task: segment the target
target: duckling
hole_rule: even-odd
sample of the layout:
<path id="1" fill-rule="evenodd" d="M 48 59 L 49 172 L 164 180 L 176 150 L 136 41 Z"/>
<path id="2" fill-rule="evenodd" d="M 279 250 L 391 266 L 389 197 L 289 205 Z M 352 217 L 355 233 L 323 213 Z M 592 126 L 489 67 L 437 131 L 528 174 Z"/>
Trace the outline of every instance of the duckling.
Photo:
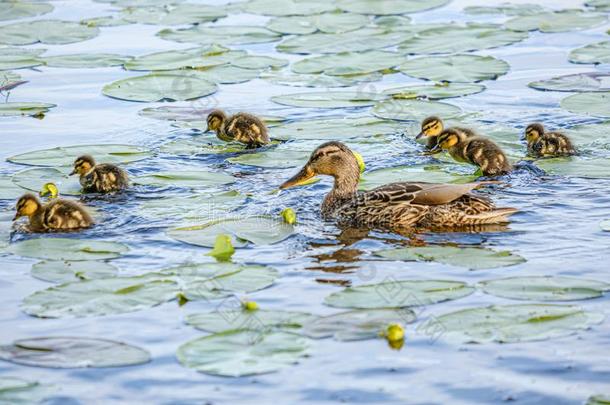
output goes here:
<path id="1" fill-rule="evenodd" d="M 562 133 L 556 132 L 547 132 L 542 124 L 538 123 L 533 123 L 528 125 L 525 131 L 525 134 L 528 146 L 528 155 L 535 157 L 567 156 L 574 155 L 576 151 L 568 137 Z"/>
<path id="2" fill-rule="evenodd" d="M 267 129 L 263 121 L 253 115 L 241 112 L 228 117 L 222 110 L 213 110 L 207 117 L 207 131 L 216 131 L 217 137 L 222 140 L 227 142 L 236 141 L 246 144 L 248 148 L 257 148 L 270 142 Z"/>
<path id="3" fill-rule="evenodd" d="M 423 120 L 421 126 L 421 132 L 417 135 L 415 139 L 417 140 L 423 137 L 427 137 L 426 149 L 430 151 L 436 147 L 437 143 L 437 139 L 440 134 L 444 131 L 444 124 L 441 118 L 434 116 L 430 116 Z M 455 128 L 461 131 L 469 137 L 473 137 L 477 135 L 471 130 L 466 128 L 465 128 Z"/>
<path id="4" fill-rule="evenodd" d="M 447 150 L 452 157 L 457 161 L 471 164 L 479 167 L 483 175 L 488 176 L 495 176 L 505 174 L 511 171 L 512 167 L 501 148 L 492 141 L 486 138 L 478 136 L 470 136 L 456 128 L 445 129 L 438 137 L 437 145 L 431 152 L 443 150 Z"/>
<path id="5" fill-rule="evenodd" d="M 508 216 L 518 211 L 513 208 L 495 208 L 492 202 L 486 198 L 470 193 L 483 185 L 497 182 L 486 182 L 459 184 L 439 184 L 420 182 L 415 183 L 403 182 L 387 184 L 369 191 L 358 191 L 360 172 L 356 158 L 350 149 L 342 143 L 333 141 L 325 143 L 315 149 L 306 165 L 294 176 L 281 185 L 280 190 L 300 185 L 316 175 L 326 175 L 334 177 L 334 186 L 324 199 L 321 206 L 321 212 L 324 219 L 335 220 L 342 224 L 359 227 L 379 228 L 398 230 L 415 227 L 434 228 L 445 228 L 508 223 Z"/>
<path id="6" fill-rule="evenodd" d="M 92 226 L 93 221 L 89 213 L 79 204 L 75 202 L 62 199 L 54 199 L 46 204 L 42 204 L 34 194 L 27 193 L 18 200 L 16 207 L 16 214 L 12 221 L 14 221 L 25 215 L 29 218 L 29 227 L 32 232 L 65 231 L 83 229 Z"/>
<path id="7" fill-rule="evenodd" d="M 77 158 L 74 163 L 74 168 L 70 175 L 79 174 L 80 178 L 80 183 L 85 193 L 107 193 L 119 191 L 127 188 L 129 184 L 128 175 L 124 170 L 113 164 L 96 164 L 94 158 L 88 155 L 84 155 Z"/>

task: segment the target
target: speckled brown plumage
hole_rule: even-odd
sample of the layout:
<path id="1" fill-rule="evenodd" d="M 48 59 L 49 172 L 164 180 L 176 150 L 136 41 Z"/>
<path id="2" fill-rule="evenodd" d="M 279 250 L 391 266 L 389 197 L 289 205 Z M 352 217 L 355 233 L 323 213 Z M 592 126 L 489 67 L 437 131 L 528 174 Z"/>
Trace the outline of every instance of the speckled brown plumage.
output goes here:
<path id="1" fill-rule="evenodd" d="M 129 187 L 129 181 L 127 173 L 122 169 L 115 165 L 111 164 L 96 164 L 94 159 L 91 156 L 85 155 L 76 159 L 74 165 L 74 170 L 71 174 L 79 174 L 79 180 L 84 192 L 89 193 L 108 193 L 120 191 Z"/>
<path id="2" fill-rule="evenodd" d="M 529 125 L 526 129 L 526 138 L 528 145 L 528 154 L 533 157 L 546 157 L 569 156 L 574 155 L 576 151 L 571 141 L 566 135 L 559 132 L 547 132 L 542 124 L 535 123 Z"/>
<path id="3" fill-rule="evenodd" d="M 268 144 L 270 141 L 267 129 L 263 121 L 251 114 L 241 112 L 227 117 L 225 113 L 219 110 L 214 110 L 207 117 L 208 130 L 215 130 L 218 138 L 225 141 L 235 141 L 246 144 L 250 148 L 256 148 Z"/>
<path id="4" fill-rule="evenodd" d="M 15 219 L 26 215 L 29 219 L 29 227 L 31 232 L 68 231 L 82 229 L 92 226 L 93 221 L 89 213 L 81 205 L 76 202 L 62 199 L 56 199 L 52 200 L 46 204 L 42 204 L 33 194 L 27 194 L 20 198 L 17 204 L 17 212 Z"/>
<path id="5" fill-rule="evenodd" d="M 445 130 L 444 123 L 441 118 L 434 116 L 430 116 L 423 120 L 421 126 L 421 132 L 417 135 L 416 140 L 425 137 L 426 139 L 426 150 L 430 151 L 436 149 L 438 142 L 438 136 Z M 467 128 L 457 127 L 452 127 L 462 132 L 468 137 L 474 137 L 478 135 L 472 130 Z"/>

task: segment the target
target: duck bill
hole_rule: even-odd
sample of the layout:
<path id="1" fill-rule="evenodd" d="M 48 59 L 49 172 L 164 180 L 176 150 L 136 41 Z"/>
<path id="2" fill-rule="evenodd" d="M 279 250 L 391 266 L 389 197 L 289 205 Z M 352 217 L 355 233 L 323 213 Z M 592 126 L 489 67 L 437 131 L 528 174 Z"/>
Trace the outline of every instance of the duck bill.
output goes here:
<path id="1" fill-rule="evenodd" d="M 294 176 L 285 182 L 280 186 L 280 189 L 285 189 L 298 186 L 303 184 L 315 176 L 315 172 L 311 168 L 309 165 L 306 165 Z"/>

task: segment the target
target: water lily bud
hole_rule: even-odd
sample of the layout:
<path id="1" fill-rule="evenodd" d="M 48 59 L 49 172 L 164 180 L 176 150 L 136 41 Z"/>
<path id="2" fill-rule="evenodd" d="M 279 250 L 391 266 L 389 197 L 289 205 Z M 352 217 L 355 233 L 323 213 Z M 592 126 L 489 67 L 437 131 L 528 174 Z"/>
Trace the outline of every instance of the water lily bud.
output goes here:
<path id="1" fill-rule="evenodd" d="M 285 208 L 281 213 L 281 215 L 284 221 L 288 224 L 292 225 L 296 223 L 297 218 L 296 214 L 293 209 L 289 208 Z"/>
<path id="2" fill-rule="evenodd" d="M 354 155 L 358 163 L 360 169 L 360 173 L 362 173 L 364 172 L 366 168 L 365 163 L 362 156 L 357 152 L 353 152 Z"/>
<path id="3" fill-rule="evenodd" d="M 253 301 L 246 301 L 244 302 L 243 303 L 243 309 L 247 311 L 254 311 L 259 309 L 259 307 L 257 303 Z"/>
<path id="4" fill-rule="evenodd" d="M 235 251 L 231 241 L 231 237 L 225 234 L 217 235 L 213 249 L 213 250 L 206 254 L 206 255 L 214 257 L 218 261 L 230 261 L 231 258 Z"/>

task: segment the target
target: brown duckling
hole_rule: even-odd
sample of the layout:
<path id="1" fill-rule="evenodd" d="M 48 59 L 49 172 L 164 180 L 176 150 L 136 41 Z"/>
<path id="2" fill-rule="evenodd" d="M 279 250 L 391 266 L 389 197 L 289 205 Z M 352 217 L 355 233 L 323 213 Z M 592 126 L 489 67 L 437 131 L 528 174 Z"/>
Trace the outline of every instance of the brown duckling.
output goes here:
<path id="1" fill-rule="evenodd" d="M 493 203 L 486 198 L 470 192 L 489 182 L 458 184 L 413 183 L 403 182 L 387 184 L 369 191 L 358 191 L 360 172 L 357 159 L 349 148 L 342 143 L 333 141 L 322 144 L 312 154 L 306 165 L 293 177 L 279 187 L 284 189 L 300 185 L 316 175 L 326 175 L 334 177 L 334 186 L 325 198 L 321 206 L 322 216 L 351 226 L 400 230 L 413 227 L 441 228 L 508 223 L 508 216 L 518 211 L 512 208 L 495 208 Z"/>
<path id="2" fill-rule="evenodd" d="M 504 153 L 499 146 L 492 141 L 486 138 L 478 136 L 470 136 L 456 128 L 445 129 L 438 137 L 437 145 L 433 151 L 447 150 L 452 157 L 457 161 L 471 164 L 479 167 L 483 175 L 488 176 L 495 176 L 508 173 L 513 169 Z"/>
<path id="3" fill-rule="evenodd" d="M 445 128 L 442 119 L 436 116 L 430 116 L 423 120 L 421 126 L 421 132 L 417 135 L 415 139 L 417 140 L 423 137 L 427 137 L 426 149 L 431 150 L 435 148 L 437 144 L 437 139 L 439 135 L 443 132 Z M 455 128 L 461 131 L 469 137 L 477 136 L 472 130 L 465 128 Z"/>
<path id="4" fill-rule="evenodd" d="M 29 193 L 22 196 L 18 201 L 16 207 L 17 212 L 13 219 L 14 221 L 23 216 L 29 217 L 29 227 L 32 232 L 65 231 L 83 229 L 92 226 L 93 221 L 86 209 L 76 202 L 58 198 L 52 200 L 45 204 L 42 204 L 35 195 Z"/>
<path id="5" fill-rule="evenodd" d="M 236 141 L 246 144 L 248 148 L 255 148 L 270 143 L 267 129 L 263 121 L 253 115 L 241 112 L 228 117 L 222 110 L 214 110 L 207 116 L 207 131 L 216 131 L 217 137 L 222 140 L 227 142 Z"/>
<path id="6" fill-rule="evenodd" d="M 559 132 L 547 132 L 542 124 L 538 123 L 533 123 L 528 125 L 525 131 L 525 134 L 528 146 L 528 155 L 535 157 L 543 157 L 566 156 L 574 155 L 576 151 L 571 141 L 566 135 Z"/>
<path id="7" fill-rule="evenodd" d="M 74 163 L 74 168 L 70 175 L 79 174 L 80 178 L 80 183 L 85 193 L 107 193 L 119 191 L 126 189 L 129 184 L 128 175 L 124 170 L 113 164 L 96 164 L 94 158 L 89 155 L 83 155 L 76 159 Z"/>

